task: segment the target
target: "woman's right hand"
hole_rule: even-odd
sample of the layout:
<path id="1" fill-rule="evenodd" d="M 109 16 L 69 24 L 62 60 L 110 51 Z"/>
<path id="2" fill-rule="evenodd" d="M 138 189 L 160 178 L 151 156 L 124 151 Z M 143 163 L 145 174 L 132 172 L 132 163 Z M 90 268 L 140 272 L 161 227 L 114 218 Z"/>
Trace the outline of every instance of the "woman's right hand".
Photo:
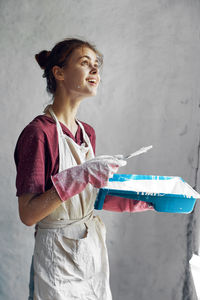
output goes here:
<path id="1" fill-rule="evenodd" d="M 81 164 L 65 170 L 51 177 L 54 186 L 61 200 L 64 201 L 72 197 L 73 196 L 82 192 L 88 183 L 91 183 L 94 187 L 99 188 L 107 185 L 109 179 L 113 174 L 117 172 L 119 167 L 126 165 L 126 161 L 116 158 L 112 156 L 99 156 Z"/>
<path id="2" fill-rule="evenodd" d="M 113 174 L 117 172 L 119 167 L 125 166 L 127 162 L 125 160 L 119 159 L 113 156 L 108 156 L 104 155 L 100 156 L 99 156 L 87 161 L 83 164 L 83 167 L 85 171 L 88 178 L 88 182 L 92 184 L 94 187 L 99 188 L 106 186 L 108 183 L 109 177 L 110 179 L 113 175 Z"/>

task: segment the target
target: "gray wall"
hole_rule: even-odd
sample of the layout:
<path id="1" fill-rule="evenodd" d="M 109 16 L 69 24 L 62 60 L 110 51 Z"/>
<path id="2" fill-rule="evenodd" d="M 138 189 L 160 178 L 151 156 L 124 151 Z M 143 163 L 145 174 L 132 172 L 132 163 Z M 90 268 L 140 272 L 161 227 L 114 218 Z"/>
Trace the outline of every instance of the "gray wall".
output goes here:
<path id="1" fill-rule="evenodd" d="M 60 0 L 28 1 L 0 0 L 0 33 L 1 41 L 0 54 L 1 116 L 0 120 L 1 136 L 0 161 L 1 207 L 0 222 L 1 232 L 0 255 L 0 300 L 27 299 L 30 261 L 33 250 L 33 228 L 26 227 L 19 221 L 17 202 L 15 195 L 15 168 L 13 160 L 13 152 L 17 138 L 24 126 L 43 110 L 44 105 L 50 101 L 45 90 L 45 82 L 42 76 L 42 72 L 34 59 L 34 54 L 43 49 L 51 49 L 55 43 L 66 37 L 75 36 L 93 41 L 106 57 L 98 97 L 85 100 L 80 107 L 79 118 L 95 126 L 97 137 L 97 154 L 116 154 L 130 152 L 142 146 L 152 144 L 155 148 L 146 155 L 130 160 L 128 166 L 120 170 L 121 173 L 175 175 L 182 177 L 200 192 L 198 157 L 199 153 L 200 69 L 200 2 L 196 0 L 133 0 L 103 0 L 99 1 L 91 0 Z M 195 213 L 187 215 L 146 212 L 137 214 L 100 212 L 107 226 L 107 241 L 110 259 L 111 285 L 114 300 L 194 300 L 195 296 L 191 286 L 188 270 L 188 261 L 192 250 L 198 249 L 198 223 L 200 219 L 197 207 Z"/>

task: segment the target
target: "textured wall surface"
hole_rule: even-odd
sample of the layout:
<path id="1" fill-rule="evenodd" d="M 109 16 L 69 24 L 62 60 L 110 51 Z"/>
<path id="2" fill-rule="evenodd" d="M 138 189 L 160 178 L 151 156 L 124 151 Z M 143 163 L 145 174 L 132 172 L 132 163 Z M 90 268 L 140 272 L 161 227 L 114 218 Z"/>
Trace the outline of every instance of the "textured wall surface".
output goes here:
<path id="1" fill-rule="evenodd" d="M 27 299 L 30 262 L 34 244 L 33 229 L 24 226 L 19 220 L 17 201 L 15 194 L 15 168 L 13 160 L 13 153 L 16 141 L 23 127 L 42 111 L 49 100 L 45 90 L 45 82 L 42 76 L 42 72 L 34 59 L 34 54 L 44 49 L 50 50 L 55 43 L 66 37 L 73 36 L 87 39 L 95 43 L 104 54 L 105 62 L 102 74 L 102 80 L 97 97 L 85 100 L 81 105 L 78 118 L 94 126 L 97 136 L 97 154 L 116 154 L 130 152 L 142 146 L 151 144 L 155 147 L 151 152 L 130 161 L 120 172 L 125 173 L 181 176 L 200 192 L 199 146 L 200 140 L 200 22 L 200 2 L 196 0 L 133 0 L 103 0 L 99 1 L 93 0 L 62 0 L 28 1 L 0 0 L 0 31 L 1 45 L 0 49 L 1 133 L 0 163 L 1 205 L 0 224 L 1 232 L 0 255 L 0 300 L 20 300 Z M 195 212 L 189 215 L 171 214 L 148 212 L 135 214 L 100 212 L 107 226 L 107 241 L 110 260 L 111 278 L 111 286 L 114 300 L 195 300 L 188 270 L 188 261 L 192 251 L 198 249 L 198 238 L 200 223 L 199 206 L 198 202 Z"/>

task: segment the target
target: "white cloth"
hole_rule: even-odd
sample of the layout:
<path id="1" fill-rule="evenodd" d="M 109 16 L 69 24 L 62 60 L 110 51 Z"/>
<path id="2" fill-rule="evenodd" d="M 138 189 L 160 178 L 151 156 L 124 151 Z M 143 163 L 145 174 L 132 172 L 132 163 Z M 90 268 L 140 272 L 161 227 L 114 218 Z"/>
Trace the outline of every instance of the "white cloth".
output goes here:
<path id="1" fill-rule="evenodd" d="M 193 254 L 193 255 L 189 262 L 190 264 L 191 271 L 194 284 L 196 292 L 197 299 L 200 300 L 200 256 L 195 254 Z"/>
<path id="2" fill-rule="evenodd" d="M 109 283 L 109 269 L 107 251 L 105 240 L 106 231 L 105 226 L 99 217 L 93 215 L 94 203 L 97 194 L 97 190 L 92 185 L 88 184 L 84 191 L 62 203 L 55 211 L 38 223 L 38 231 L 36 237 L 34 253 L 34 300 L 71 300 L 75 299 L 84 300 L 111 300 L 112 298 Z M 51 107 L 50 106 L 49 111 L 55 121 L 57 126 L 59 147 L 59 172 L 83 162 L 94 157 L 93 150 L 89 139 L 81 123 L 77 121 L 83 132 L 84 143 L 80 146 L 74 142 L 71 138 L 63 134 L 61 127 Z"/>

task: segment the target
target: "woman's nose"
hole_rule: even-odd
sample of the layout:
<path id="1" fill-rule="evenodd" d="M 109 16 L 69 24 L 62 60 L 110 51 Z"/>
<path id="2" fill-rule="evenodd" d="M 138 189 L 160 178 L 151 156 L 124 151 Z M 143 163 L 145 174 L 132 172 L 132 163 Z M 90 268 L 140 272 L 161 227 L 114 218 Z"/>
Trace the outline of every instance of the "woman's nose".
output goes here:
<path id="1" fill-rule="evenodd" d="M 94 74 L 98 73 L 98 67 L 94 66 L 91 65 L 91 69 L 90 73 Z"/>

